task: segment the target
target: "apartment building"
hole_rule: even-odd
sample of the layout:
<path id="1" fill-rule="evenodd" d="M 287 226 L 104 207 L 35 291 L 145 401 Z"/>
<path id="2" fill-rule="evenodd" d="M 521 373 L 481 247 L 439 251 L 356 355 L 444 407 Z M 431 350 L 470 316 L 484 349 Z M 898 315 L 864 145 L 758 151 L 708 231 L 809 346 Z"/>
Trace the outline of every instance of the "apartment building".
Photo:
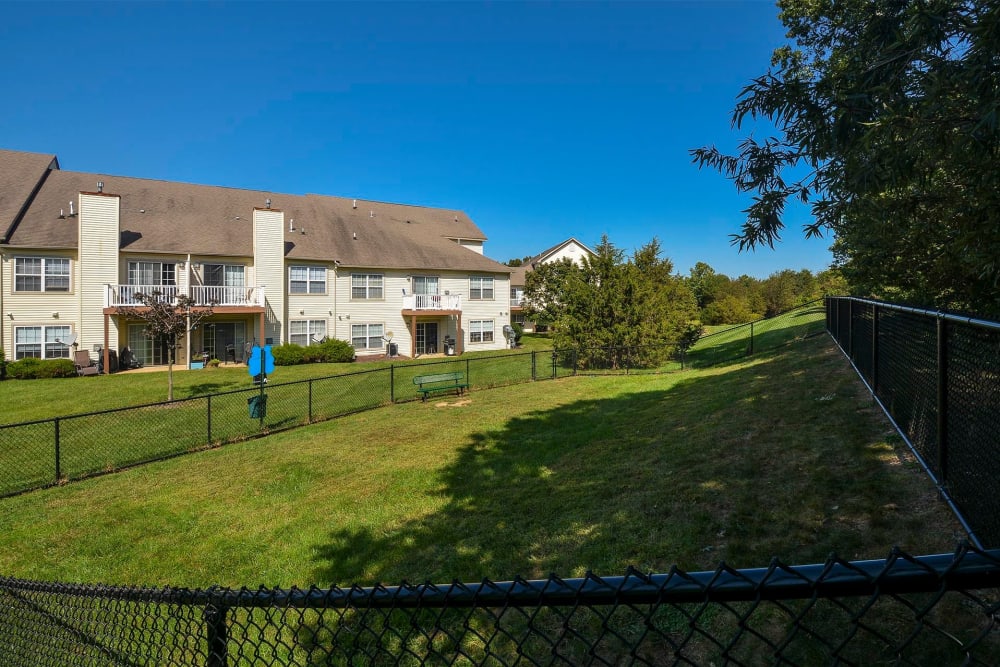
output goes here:
<path id="1" fill-rule="evenodd" d="M 166 364 L 166 345 L 143 335 L 143 322 L 129 320 L 121 309 L 140 305 L 135 294 L 191 295 L 198 307 L 211 306 L 213 314 L 187 337 L 177 355 L 180 363 L 208 356 L 241 360 L 248 344 L 312 343 L 329 336 L 349 341 L 360 356 L 384 353 L 390 340 L 401 355 L 410 357 L 445 352 L 460 354 L 465 350 L 504 349 L 503 325 L 510 322 L 510 269 L 483 255 L 484 233 L 461 211 L 315 195 L 294 195 L 62 170 L 55 155 L 0 150 L 0 311 L 4 320 L 0 340 L 8 359 L 70 357 L 74 348 L 90 350 L 110 363 L 111 353 L 127 346 L 144 365 Z"/>

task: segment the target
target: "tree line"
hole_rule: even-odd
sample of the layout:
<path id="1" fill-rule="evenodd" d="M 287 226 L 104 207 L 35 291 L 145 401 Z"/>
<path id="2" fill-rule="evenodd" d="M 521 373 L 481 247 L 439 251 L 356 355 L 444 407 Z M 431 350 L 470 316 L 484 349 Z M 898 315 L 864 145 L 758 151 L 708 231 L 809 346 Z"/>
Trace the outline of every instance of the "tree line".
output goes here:
<path id="1" fill-rule="evenodd" d="M 763 280 L 745 276 L 732 279 L 700 261 L 687 276 L 676 273 L 672 261 L 662 256 L 660 242 L 655 238 L 629 255 L 604 236 L 590 257 L 578 264 L 566 259 L 540 265 L 526 275 L 524 300 L 526 317 L 550 329 L 554 346 L 558 348 L 620 348 L 641 349 L 642 362 L 654 363 L 693 343 L 702 332 L 704 324 L 739 324 L 780 313 L 829 293 L 843 293 L 845 284 L 837 272 L 830 270 L 815 274 L 807 270 L 778 272 Z"/>

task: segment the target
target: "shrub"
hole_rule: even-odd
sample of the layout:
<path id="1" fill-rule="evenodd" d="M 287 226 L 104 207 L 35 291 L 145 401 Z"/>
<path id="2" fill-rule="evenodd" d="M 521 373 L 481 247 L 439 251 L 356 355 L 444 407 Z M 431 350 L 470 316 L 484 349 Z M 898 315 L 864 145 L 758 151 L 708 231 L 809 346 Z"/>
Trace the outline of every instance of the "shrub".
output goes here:
<path id="1" fill-rule="evenodd" d="M 7 375 L 14 379 L 40 379 L 73 377 L 77 375 L 75 365 L 68 359 L 58 359 L 42 360 L 35 358 L 25 358 L 7 365 Z"/>
<path id="2" fill-rule="evenodd" d="M 304 362 L 305 347 L 292 343 L 285 343 L 271 348 L 274 359 L 275 365 L 282 366 L 296 365 Z"/>
<path id="3" fill-rule="evenodd" d="M 522 324 L 518 323 L 514 323 L 511 325 L 514 331 L 514 338 L 515 344 L 519 344 L 521 340 L 522 336 L 524 332 L 524 328 Z"/>
<path id="4" fill-rule="evenodd" d="M 8 367 L 8 375 L 14 379 L 33 379 L 37 377 L 38 366 L 41 360 L 34 358 L 29 357 L 10 363 Z"/>
<path id="5" fill-rule="evenodd" d="M 219 359 L 213 358 L 208 361 L 208 366 L 214 368 L 216 368 L 220 366 L 221 362 Z"/>
<path id="6" fill-rule="evenodd" d="M 0 382 L 7 379 L 7 362 L 4 349 L 0 347 Z"/>
<path id="7" fill-rule="evenodd" d="M 322 349 L 316 345 L 313 345 L 303 348 L 302 357 L 302 363 L 308 363 L 322 362 L 326 361 L 325 355 Z"/>
<path id="8" fill-rule="evenodd" d="M 325 356 L 325 361 L 333 363 L 344 363 L 354 361 L 356 356 L 354 348 L 346 341 L 334 338 L 328 338 L 316 347 L 322 350 Z"/>

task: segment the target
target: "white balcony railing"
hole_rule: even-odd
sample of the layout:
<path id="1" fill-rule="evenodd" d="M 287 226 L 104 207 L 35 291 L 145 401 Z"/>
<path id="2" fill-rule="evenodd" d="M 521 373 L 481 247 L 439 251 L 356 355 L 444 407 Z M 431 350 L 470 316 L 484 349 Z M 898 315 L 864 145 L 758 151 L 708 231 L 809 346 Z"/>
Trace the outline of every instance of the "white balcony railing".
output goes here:
<path id="1" fill-rule="evenodd" d="M 403 297 L 403 308 L 407 310 L 461 310 L 461 295 L 407 295 Z"/>
<path id="2" fill-rule="evenodd" d="M 509 303 L 510 307 L 515 308 L 520 308 L 524 307 L 524 301 L 523 296 L 519 298 L 511 298 Z"/>
<path id="3" fill-rule="evenodd" d="M 263 306 L 263 290 L 256 287 L 201 286 L 191 286 L 191 295 L 199 305 L 213 304 L 219 306 Z"/>
<path id="4" fill-rule="evenodd" d="M 190 294 L 195 301 L 195 305 L 232 306 L 264 306 L 264 290 L 259 287 L 236 287 L 190 286 Z M 136 298 L 136 294 L 148 294 L 157 293 L 164 299 L 174 304 L 178 295 L 185 293 L 177 286 L 149 285 L 107 285 L 105 307 L 142 306 L 141 302 Z"/>

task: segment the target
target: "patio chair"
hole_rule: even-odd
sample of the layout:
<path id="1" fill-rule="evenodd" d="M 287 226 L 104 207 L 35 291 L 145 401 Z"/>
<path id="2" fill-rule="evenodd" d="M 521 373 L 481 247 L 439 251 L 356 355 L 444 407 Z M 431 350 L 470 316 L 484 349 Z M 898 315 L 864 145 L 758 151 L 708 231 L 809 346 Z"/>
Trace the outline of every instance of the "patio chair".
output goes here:
<path id="1" fill-rule="evenodd" d="M 91 358 L 88 350 L 79 350 L 74 353 L 74 364 L 76 368 L 78 376 L 99 375 L 100 371 Z"/>

